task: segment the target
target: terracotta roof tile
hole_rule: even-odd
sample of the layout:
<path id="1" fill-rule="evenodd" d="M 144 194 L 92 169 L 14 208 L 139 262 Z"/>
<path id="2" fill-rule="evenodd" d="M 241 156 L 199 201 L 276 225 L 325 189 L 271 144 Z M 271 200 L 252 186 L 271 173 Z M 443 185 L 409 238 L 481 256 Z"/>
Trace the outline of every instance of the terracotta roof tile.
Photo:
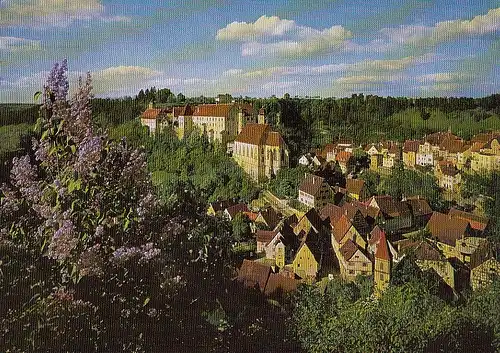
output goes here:
<path id="1" fill-rule="evenodd" d="M 419 140 L 406 140 L 403 147 L 403 152 L 418 152 L 419 146 L 421 143 L 421 141 Z"/>
<path id="2" fill-rule="evenodd" d="M 447 213 L 453 217 L 451 218 L 457 218 L 465 220 L 469 222 L 470 226 L 474 229 L 481 231 L 484 231 L 487 226 L 489 221 L 488 218 L 477 215 L 467 212 L 459 210 L 455 208 L 453 208 Z"/>
<path id="3" fill-rule="evenodd" d="M 455 177 L 457 174 L 460 174 L 460 172 L 456 167 L 448 165 L 445 165 L 441 167 L 441 173 L 442 171 L 443 175 Z"/>
<path id="4" fill-rule="evenodd" d="M 298 190 L 313 196 L 317 196 L 321 188 L 322 183 L 324 182 L 324 178 L 317 176 L 313 174 L 308 174 L 305 178 L 301 183 Z"/>
<path id="5" fill-rule="evenodd" d="M 416 260 L 426 261 L 447 261 L 443 254 L 440 253 L 439 250 L 425 240 L 421 241 L 416 241 L 406 240 L 408 241 L 400 242 L 399 252 L 407 254 L 411 252 L 415 255 Z"/>
<path id="6" fill-rule="evenodd" d="M 165 109 L 155 108 L 148 108 L 141 114 L 141 118 L 144 119 L 157 119 L 163 116 L 166 116 L 167 112 Z"/>
<path id="7" fill-rule="evenodd" d="M 340 163 L 347 163 L 350 159 L 352 157 L 352 153 L 346 151 L 342 151 L 338 153 L 337 152 L 335 159 Z"/>
<path id="8" fill-rule="evenodd" d="M 328 203 L 320 209 L 319 213 L 320 217 L 323 221 L 329 219 L 331 223 L 332 221 L 336 222 L 343 214 L 342 208 L 331 203 Z"/>
<path id="9" fill-rule="evenodd" d="M 244 143 L 255 145 L 265 145 L 267 135 L 270 131 L 269 125 L 265 124 L 258 124 L 250 123 L 245 125 L 239 135 L 236 137 L 235 142 L 239 142 Z"/>
<path id="10" fill-rule="evenodd" d="M 267 265 L 262 264 L 258 262 L 244 259 L 241 267 L 238 272 L 237 280 L 243 283 L 244 286 L 250 288 L 254 288 L 257 286 L 262 291 L 264 291 L 269 277 L 271 272 L 271 267 Z"/>
<path id="11" fill-rule="evenodd" d="M 390 261 L 390 255 L 387 243 L 386 237 L 384 232 L 380 233 L 380 237 L 375 254 L 375 258 L 377 258 L 385 260 Z"/>
<path id="12" fill-rule="evenodd" d="M 358 247 L 353 241 L 349 239 L 346 242 L 339 250 L 341 255 L 344 259 L 345 261 L 349 261 L 352 257 L 357 251 Z"/>
<path id="13" fill-rule="evenodd" d="M 382 229 L 377 225 L 376 225 L 370 233 L 370 235 L 371 235 L 368 243 L 372 246 L 377 244 L 380 240 L 383 233 L 384 233 Z"/>
<path id="14" fill-rule="evenodd" d="M 249 210 L 246 204 L 242 203 L 240 203 L 229 207 L 226 209 L 232 220 L 236 214 L 244 212 L 249 212 Z"/>
<path id="15" fill-rule="evenodd" d="M 194 111 L 193 107 L 189 104 L 186 104 L 183 108 L 181 112 L 180 113 L 181 116 L 192 116 L 194 112 Z"/>
<path id="16" fill-rule="evenodd" d="M 344 214 L 335 224 L 332 224 L 333 228 L 332 232 L 334 237 L 338 244 L 339 243 L 340 243 L 349 229 L 351 228 L 352 224 L 349 220 Z"/>
<path id="17" fill-rule="evenodd" d="M 232 104 L 202 104 L 204 105 L 199 105 L 194 109 L 193 116 L 199 116 L 220 117 L 229 117 L 231 111 L 235 106 Z"/>
<path id="18" fill-rule="evenodd" d="M 433 212 L 431 217 L 427 224 L 427 227 L 433 237 L 437 238 L 441 242 L 451 246 L 456 246 L 456 239 L 461 239 L 467 235 L 468 230 L 469 226 L 469 222 L 465 220 L 458 218 L 454 218 L 450 215 L 443 214 L 438 212 Z"/>
<path id="19" fill-rule="evenodd" d="M 420 216 L 429 215 L 433 213 L 432 209 L 426 200 L 422 198 L 408 198 L 406 202 L 409 206 L 414 216 Z"/>
<path id="20" fill-rule="evenodd" d="M 281 274 L 276 273 L 271 273 L 268 280 L 264 291 L 265 295 L 271 295 L 279 293 L 279 292 L 284 293 L 290 292 L 296 290 L 298 285 L 300 281 L 293 278 L 287 277 Z"/>
<path id="21" fill-rule="evenodd" d="M 265 144 L 268 146 L 282 146 L 285 144 L 283 139 L 280 133 L 271 131 L 271 132 L 268 133 L 267 138 Z"/>
<path id="22" fill-rule="evenodd" d="M 365 181 L 361 179 L 347 179 L 346 182 L 346 188 L 349 193 L 358 194 L 358 195 L 362 192 L 363 188 L 365 185 Z"/>
<path id="23" fill-rule="evenodd" d="M 276 236 L 277 232 L 273 231 L 259 230 L 257 230 L 255 234 L 256 234 L 256 241 L 258 242 L 262 242 L 266 244 L 268 243 Z"/>

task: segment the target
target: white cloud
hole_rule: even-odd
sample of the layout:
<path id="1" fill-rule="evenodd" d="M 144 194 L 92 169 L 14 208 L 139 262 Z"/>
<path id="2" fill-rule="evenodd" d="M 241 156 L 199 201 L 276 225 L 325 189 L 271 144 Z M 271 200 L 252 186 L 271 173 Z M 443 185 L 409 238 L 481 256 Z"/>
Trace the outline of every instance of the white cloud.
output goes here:
<path id="1" fill-rule="evenodd" d="M 104 7 L 99 0 L 6 0 L 0 10 L 0 26 L 7 26 L 46 27 L 66 27 L 74 21 L 98 19 L 106 21 L 125 21 L 129 18 L 121 16 L 106 16 L 104 13 Z"/>
<path id="2" fill-rule="evenodd" d="M 0 37 L 0 51 L 4 50 L 9 52 L 30 51 L 36 51 L 41 50 L 40 41 L 36 40 L 31 40 L 23 38 L 13 37 Z"/>
<path id="3" fill-rule="evenodd" d="M 460 72 L 442 72 L 438 73 L 435 73 L 422 75 L 416 78 L 418 82 L 429 83 L 448 83 L 452 82 L 463 81 L 469 79 L 470 75 Z"/>
<path id="4" fill-rule="evenodd" d="M 416 45 L 420 46 L 424 45 L 436 45 L 440 43 L 453 41 L 460 37 L 470 37 L 493 33 L 500 31 L 500 8 L 491 9 L 484 15 L 480 15 L 476 16 L 470 20 L 455 20 L 439 22 L 432 26 L 418 26 L 412 25 L 395 28 L 387 28 L 380 31 L 385 40 L 380 40 L 371 44 L 390 45 Z"/>
<path id="5" fill-rule="evenodd" d="M 338 78 L 334 81 L 337 83 L 351 85 L 360 85 L 378 83 L 385 83 L 397 80 L 399 76 L 389 75 L 361 75 L 357 76 L 347 76 Z"/>
<path id="6" fill-rule="evenodd" d="M 269 17 L 263 16 L 253 23 L 241 22 L 234 22 L 223 28 L 217 32 L 216 39 L 230 41 L 238 41 L 243 42 L 242 47 L 242 56 L 308 56 L 321 53 L 326 53 L 348 47 L 348 40 L 352 37 L 352 33 L 339 25 L 320 30 L 309 27 L 297 25 L 294 21 L 282 19 L 275 16 Z"/>
<path id="7" fill-rule="evenodd" d="M 239 41 L 250 41 L 262 38 L 268 36 L 282 36 L 286 33 L 296 28 L 297 26 L 295 22 L 291 20 L 281 19 L 276 16 L 269 16 L 263 15 L 253 23 L 241 22 L 232 22 L 225 27 L 218 30 L 216 37 L 218 40 Z"/>

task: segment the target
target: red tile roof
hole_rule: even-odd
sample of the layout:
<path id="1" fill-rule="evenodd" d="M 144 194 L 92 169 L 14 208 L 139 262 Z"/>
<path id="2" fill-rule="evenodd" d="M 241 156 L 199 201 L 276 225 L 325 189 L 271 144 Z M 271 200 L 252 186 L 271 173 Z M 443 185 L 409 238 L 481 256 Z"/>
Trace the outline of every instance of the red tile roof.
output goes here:
<path id="1" fill-rule="evenodd" d="M 457 174 L 460 174 L 460 172 L 456 167 L 448 165 L 445 165 L 441 167 L 441 173 L 442 171 L 443 175 L 455 177 Z"/>
<path id="2" fill-rule="evenodd" d="M 165 109 L 155 108 L 148 108 L 142 113 L 141 118 L 144 119 L 157 119 L 163 115 L 167 115 L 165 114 L 167 113 Z"/>
<path id="3" fill-rule="evenodd" d="M 280 133 L 271 131 L 271 132 L 268 133 L 267 138 L 265 144 L 268 146 L 281 146 L 285 145 L 284 141 Z"/>
<path id="4" fill-rule="evenodd" d="M 361 179 L 347 179 L 346 182 L 346 188 L 348 193 L 352 193 L 355 194 L 360 195 L 365 185 L 365 181 Z"/>
<path id="5" fill-rule="evenodd" d="M 436 238 L 441 242 L 454 247 L 457 239 L 462 239 L 463 237 L 468 235 L 469 222 L 465 220 L 458 218 L 454 218 L 450 215 L 443 214 L 438 212 L 433 212 L 431 217 L 426 226 L 430 232 L 432 236 Z"/>
<path id="6" fill-rule="evenodd" d="M 186 104 L 183 108 L 183 109 L 180 113 L 181 116 L 192 116 L 194 111 L 193 107 L 189 104 Z"/>
<path id="7" fill-rule="evenodd" d="M 376 252 L 375 253 L 375 258 L 377 258 L 385 260 L 390 261 L 390 255 L 387 243 L 386 237 L 384 232 L 383 231 L 380 235 L 380 239 L 378 243 Z"/>
<path id="8" fill-rule="evenodd" d="M 459 210 L 455 208 L 451 208 L 447 215 L 451 215 L 453 219 L 454 218 L 462 219 L 468 221 L 471 227 L 472 228 L 476 230 L 483 231 L 484 231 L 487 226 L 489 221 L 488 218 L 477 215 L 467 212 Z"/>
<path id="9" fill-rule="evenodd" d="M 308 174 L 305 178 L 301 183 L 299 187 L 299 191 L 301 191 L 307 194 L 314 196 L 318 196 L 318 194 L 324 181 L 324 178 L 317 176 L 313 174 Z"/>
<path id="10" fill-rule="evenodd" d="M 230 113 L 234 106 L 233 104 L 202 104 L 204 105 L 199 105 L 194 109 L 193 116 L 198 116 L 219 117 L 229 117 Z"/>
<path id="11" fill-rule="evenodd" d="M 334 222 L 338 221 L 338 220 L 342 215 L 343 213 L 342 208 L 331 203 L 327 203 L 325 206 L 320 209 L 319 214 L 322 220 L 324 220 L 329 219 L 331 223 Z"/>
<path id="12" fill-rule="evenodd" d="M 244 216 L 245 214 L 251 222 L 254 222 L 257 217 L 258 217 L 258 213 L 252 212 L 245 212 L 247 211 L 243 212 Z"/>
<path id="13" fill-rule="evenodd" d="M 266 244 L 268 243 L 276 236 L 277 232 L 273 231 L 259 230 L 257 230 L 255 234 L 256 234 L 256 240 L 257 242 L 261 242 Z"/>
<path id="14" fill-rule="evenodd" d="M 258 287 L 261 291 L 264 291 L 270 275 L 271 271 L 271 267 L 255 261 L 244 259 L 241 267 L 238 272 L 237 281 L 242 282 L 245 287 L 252 288 Z"/>
<path id="15" fill-rule="evenodd" d="M 426 200 L 422 198 L 416 198 L 412 197 L 414 198 L 408 198 L 406 202 L 409 205 L 412 212 L 414 216 L 420 216 L 429 215 L 433 213 L 432 209 Z"/>
<path id="16" fill-rule="evenodd" d="M 346 260 L 344 261 L 349 261 L 352 257 L 357 251 L 359 247 L 350 239 L 346 241 L 346 243 L 339 249 L 341 256 Z"/>
<path id="17" fill-rule="evenodd" d="M 371 236 L 368 243 L 372 246 L 377 244 L 380 240 L 383 233 L 384 233 L 382 229 L 377 225 L 376 225 L 370 233 Z"/>
<path id="18" fill-rule="evenodd" d="M 335 239 L 339 244 L 349 229 L 351 228 L 352 224 L 349 220 L 344 214 L 335 224 L 332 224 L 333 228 L 332 232 Z"/>
<path id="19" fill-rule="evenodd" d="M 246 204 L 242 203 L 240 203 L 233 206 L 231 206 L 226 209 L 232 220 L 236 214 L 244 212 L 249 212 L 249 210 Z"/>
<path id="20" fill-rule="evenodd" d="M 298 285 L 301 282 L 293 278 L 287 277 L 281 274 L 276 273 L 271 273 L 268 280 L 264 291 L 265 295 L 270 295 L 280 293 L 278 292 L 285 293 L 290 292 L 296 290 Z"/>
<path id="21" fill-rule="evenodd" d="M 352 153 L 346 151 L 342 151 L 338 153 L 337 152 L 335 159 L 340 163 L 347 163 L 350 159 L 352 157 Z"/>
<path id="22" fill-rule="evenodd" d="M 419 140 L 406 140 L 403 147 L 403 152 L 418 152 L 419 146 L 421 143 L 421 141 Z"/>
<path id="23" fill-rule="evenodd" d="M 270 131 L 269 125 L 265 124 L 260 124 L 250 123 L 245 125 L 239 135 L 236 137 L 235 142 L 239 142 L 244 143 L 255 145 L 264 145 L 266 141 L 267 136 Z"/>

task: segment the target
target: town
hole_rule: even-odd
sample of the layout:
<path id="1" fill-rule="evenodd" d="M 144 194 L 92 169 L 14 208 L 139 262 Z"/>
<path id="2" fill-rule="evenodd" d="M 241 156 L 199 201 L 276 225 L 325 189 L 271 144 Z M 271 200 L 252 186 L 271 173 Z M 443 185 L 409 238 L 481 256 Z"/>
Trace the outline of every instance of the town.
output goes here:
<path id="1" fill-rule="evenodd" d="M 179 138 L 194 131 L 207 136 L 211 142 L 222 144 L 236 162 L 255 182 L 263 184 L 276 176 L 280 169 L 288 168 L 291 164 L 303 166 L 306 170 L 296 191 L 297 199 L 278 198 L 270 189 L 263 189 L 258 199 L 243 203 L 235 199 L 219 200 L 210 203 L 207 214 L 232 221 L 247 222 L 251 231 L 251 237 L 246 243 L 252 249 L 239 268 L 236 279 L 246 287 L 257 288 L 268 296 L 295 290 L 299 283 L 319 283 L 339 277 L 347 281 L 355 281 L 358 276 L 371 277 L 374 283 L 374 296 L 378 296 L 388 287 L 395 266 L 405 258 L 410 258 L 423 271 L 431 271 L 438 276 L 448 294 L 455 297 L 466 288 L 478 289 L 491 283 L 494 277 L 500 275 L 500 264 L 495 257 L 497 249 L 487 239 L 490 221 L 481 210 L 482 198 L 475 199 L 474 212 L 465 211 L 463 206 L 469 205 L 460 195 L 463 173 L 488 173 L 500 169 L 500 132 L 479 133 L 467 141 L 453 134 L 451 129 L 422 136 L 422 140 L 390 141 L 375 141 L 364 145 L 341 138 L 304 154 L 295 161 L 290 161 L 288 147 L 282 136 L 267 123 L 265 109 L 254 110 L 252 105 L 228 101 L 228 95 L 219 95 L 218 103 L 162 108 L 149 107 L 140 117 L 142 125 L 147 126 L 151 135 L 165 127 L 172 127 Z M 376 194 L 369 189 L 362 175 L 367 172 L 389 177 L 395 169 L 405 169 L 434 176 L 442 194 L 456 206 L 445 210 L 434 210 L 422 194 L 409 194 L 396 198 L 390 195 Z M 364 157 L 365 164 L 355 163 Z"/>

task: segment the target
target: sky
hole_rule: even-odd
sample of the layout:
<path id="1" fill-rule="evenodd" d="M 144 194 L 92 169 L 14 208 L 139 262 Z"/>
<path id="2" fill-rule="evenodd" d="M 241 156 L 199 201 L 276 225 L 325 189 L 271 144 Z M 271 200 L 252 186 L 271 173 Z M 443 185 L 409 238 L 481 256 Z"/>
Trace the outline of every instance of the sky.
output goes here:
<path id="1" fill-rule="evenodd" d="M 33 102 L 33 93 L 41 89 L 53 64 L 67 58 L 70 82 L 74 88 L 79 77 L 90 71 L 93 78 L 94 94 L 99 97 L 135 96 L 140 89 L 154 86 L 190 96 L 215 96 L 221 92 L 237 96 L 266 97 L 288 93 L 293 96 L 345 97 L 357 93 L 391 96 L 423 97 L 432 96 L 485 96 L 500 92 L 500 0 L 413 0 L 286 0 L 139 0 L 0 0 L 0 103 Z"/>

